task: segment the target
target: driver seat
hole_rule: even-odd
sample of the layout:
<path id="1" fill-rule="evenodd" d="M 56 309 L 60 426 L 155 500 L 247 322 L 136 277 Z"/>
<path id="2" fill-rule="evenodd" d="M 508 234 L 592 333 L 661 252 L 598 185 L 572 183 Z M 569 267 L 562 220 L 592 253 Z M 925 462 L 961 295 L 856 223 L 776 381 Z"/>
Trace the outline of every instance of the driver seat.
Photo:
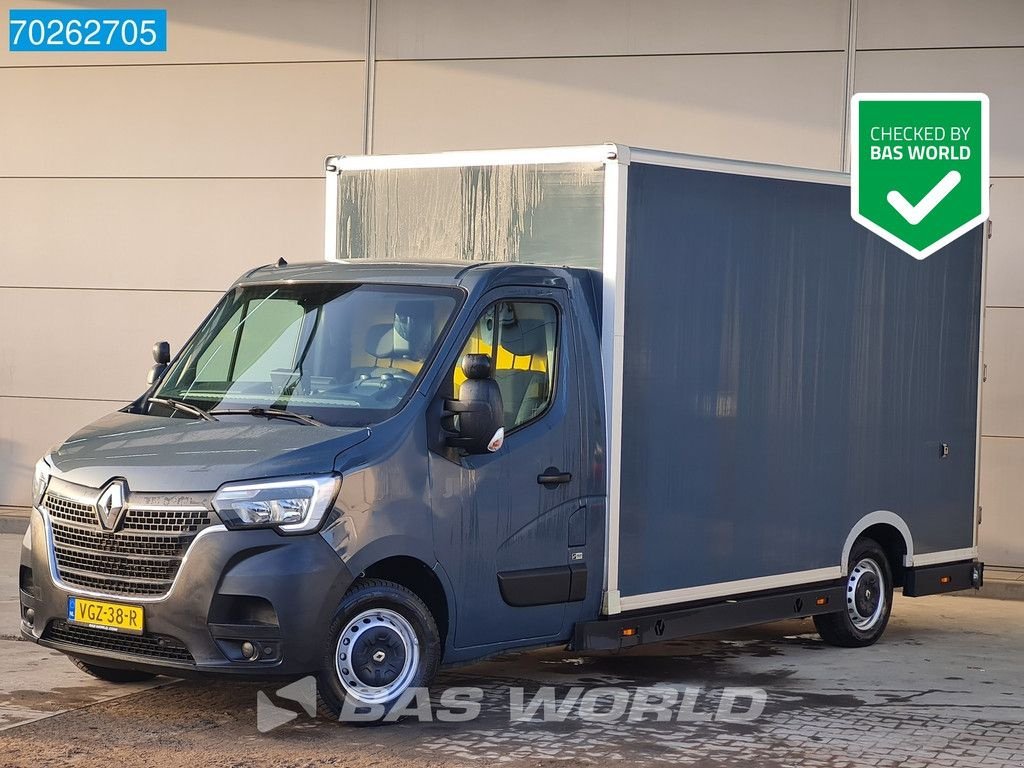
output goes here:
<path id="1" fill-rule="evenodd" d="M 376 378 L 389 373 L 394 373 L 395 369 L 403 370 L 412 373 L 418 372 L 420 366 L 412 367 L 415 363 L 401 358 L 396 358 L 394 339 L 394 326 L 386 323 L 371 326 L 368 330 L 364 347 L 367 354 L 373 358 L 373 365 L 356 369 L 357 378 L 361 379 L 370 378 Z"/>
<path id="2" fill-rule="evenodd" d="M 397 302 L 393 322 L 373 325 L 368 329 L 364 349 L 375 360 L 372 367 L 357 370 L 358 378 L 376 378 L 400 370 L 415 376 L 419 373 L 434 339 L 433 305 L 429 302 L 411 300 Z"/>

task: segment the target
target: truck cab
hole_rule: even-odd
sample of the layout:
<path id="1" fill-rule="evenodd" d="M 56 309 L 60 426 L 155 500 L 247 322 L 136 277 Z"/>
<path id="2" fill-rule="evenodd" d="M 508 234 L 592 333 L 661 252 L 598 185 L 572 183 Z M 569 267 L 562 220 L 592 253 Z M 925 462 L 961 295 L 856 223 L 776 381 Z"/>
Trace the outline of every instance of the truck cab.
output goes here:
<path id="1" fill-rule="evenodd" d="M 251 677 L 321 674 L 328 701 L 338 706 L 345 693 L 365 702 L 389 701 L 392 690 L 427 680 L 439 663 L 468 660 L 513 647 L 567 642 L 577 621 L 598 612 L 604 552 L 604 423 L 599 346 L 599 275 L 591 270 L 514 265 L 369 263 L 268 266 L 251 271 L 233 285 L 172 362 L 160 344 L 151 388 L 133 404 L 81 430 L 49 453 L 37 468 L 35 510 L 23 552 L 21 575 L 23 635 L 65 653 L 91 672 L 109 678 L 212 672 Z"/>

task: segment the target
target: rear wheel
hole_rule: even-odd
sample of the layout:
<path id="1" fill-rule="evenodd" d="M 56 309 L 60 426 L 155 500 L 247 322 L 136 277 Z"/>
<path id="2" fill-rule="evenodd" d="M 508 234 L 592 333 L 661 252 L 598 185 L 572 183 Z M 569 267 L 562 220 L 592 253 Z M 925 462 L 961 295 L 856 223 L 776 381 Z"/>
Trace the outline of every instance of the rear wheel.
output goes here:
<path id="1" fill-rule="evenodd" d="M 105 667 L 86 662 L 76 657 L 69 657 L 73 664 L 82 671 L 96 678 L 107 682 L 118 683 L 141 682 L 153 679 L 155 675 L 151 673 L 134 670 Z"/>
<path id="2" fill-rule="evenodd" d="M 883 550 L 876 542 L 870 539 L 861 539 L 855 543 L 852 549 L 846 586 L 845 608 L 842 612 L 815 616 L 814 621 L 817 631 L 825 642 L 839 647 L 863 647 L 875 643 L 882 635 L 887 625 L 892 607 L 893 584 L 890 566 Z"/>
<path id="3" fill-rule="evenodd" d="M 318 701 L 321 714 L 337 720 L 344 709 L 376 712 L 381 716 L 389 712 L 410 688 L 426 688 L 436 674 L 441 654 L 440 638 L 433 616 L 420 598 L 404 586 L 380 579 L 362 579 L 347 593 L 331 626 L 328 644 L 318 677 Z"/>

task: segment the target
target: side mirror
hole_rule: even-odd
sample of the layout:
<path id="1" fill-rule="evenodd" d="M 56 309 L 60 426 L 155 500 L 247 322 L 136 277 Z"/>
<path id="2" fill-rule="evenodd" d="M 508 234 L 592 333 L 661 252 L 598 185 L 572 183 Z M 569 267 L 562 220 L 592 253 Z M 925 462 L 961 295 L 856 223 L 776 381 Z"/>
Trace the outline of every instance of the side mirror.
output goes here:
<path id="1" fill-rule="evenodd" d="M 147 384 L 152 385 L 159 380 L 167 368 L 170 361 L 170 347 L 168 341 L 159 341 L 153 345 L 152 352 L 154 360 L 156 364 L 151 368 L 147 377 Z"/>
<path id="2" fill-rule="evenodd" d="M 468 380 L 460 386 L 457 400 L 446 400 L 443 416 L 451 420 L 446 439 L 447 445 L 478 454 L 497 451 L 502 445 L 504 436 L 503 425 L 504 412 L 502 398 L 498 384 L 491 376 L 490 357 L 480 354 L 467 354 L 462 358 L 461 367 Z"/>

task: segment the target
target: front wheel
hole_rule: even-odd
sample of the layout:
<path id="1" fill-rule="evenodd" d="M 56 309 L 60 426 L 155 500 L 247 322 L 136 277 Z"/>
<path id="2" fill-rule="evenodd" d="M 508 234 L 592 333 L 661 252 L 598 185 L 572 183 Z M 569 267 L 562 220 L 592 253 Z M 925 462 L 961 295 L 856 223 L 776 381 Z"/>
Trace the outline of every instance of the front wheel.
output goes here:
<path id="1" fill-rule="evenodd" d="M 851 552 L 849 572 L 846 585 L 845 608 L 842 612 L 814 616 L 814 622 L 819 635 L 828 644 L 841 647 L 863 647 L 873 644 L 881 637 L 888 623 L 892 606 L 893 584 L 890 566 L 883 550 L 876 542 L 870 539 L 862 539 L 855 543 Z"/>
<path id="2" fill-rule="evenodd" d="M 441 643 L 434 618 L 422 600 L 410 590 L 400 585 L 380 579 L 360 579 L 345 595 L 330 628 L 328 644 L 318 677 L 318 702 L 322 715 L 337 720 L 344 712 L 377 713 L 378 717 L 356 717 L 353 722 L 365 722 L 377 720 L 392 709 L 409 688 L 426 688 L 435 675 L 440 661 Z"/>

